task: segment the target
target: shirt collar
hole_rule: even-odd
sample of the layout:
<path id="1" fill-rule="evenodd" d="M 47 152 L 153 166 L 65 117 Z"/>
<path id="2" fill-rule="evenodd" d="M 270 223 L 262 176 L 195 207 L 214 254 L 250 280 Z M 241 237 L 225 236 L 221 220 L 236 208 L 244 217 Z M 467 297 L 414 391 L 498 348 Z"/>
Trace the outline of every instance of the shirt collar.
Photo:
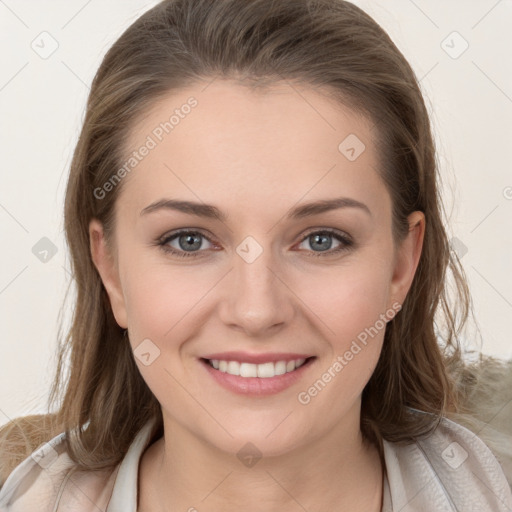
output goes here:
<path id="1" fill-rule="evenodd" d="M 505 487 L 506 481 L 504 475 L 500 475 L 498 463 L 480 439 L 467 429 L 443 417 L 442 422 L 433 434 L 424 439 L 405 445 L 383 441 L 384 457 L 386 469 L 383 485 L 383 505 L 382 512 L 397 510 L 408 512 L 419 510 L 436 510 L 436 512 L 454 512 L 458 510 L 468 510 L 467 506 L 484 496 L 489 497 L 479 510 L 487 510 L 486 506 L 498 498 L 494 510 L 508 510 L 504 505 L 510 498 L 510 489 L 506 488 L 503 496 L 492 496 L 491 487 Z M 144 451 L 152 440 L 156 418 L 148 422 L 138 433 L 119 467 L 110 501 L 105 512 L 137 512 L 138 474 L 140 459 Z M 447 449 L 473 454 L 476 459 L 469 464 L 462 464 L 455 468 L 447 462 Z M 477 481 L 483 482 L 482 488 L 477 490 L 474 486 Z M 492 481 L 501 476 L 501 480 L 497 483 Z"/>
<path id="2" fill-rule="evenodd" d="M 120 465 L 117 474 L 112 494 L 109 503 L 105 512 L 137 512 L 138 473 L 140 460 L 144 451 L 150 443 L 156 419 L 152 419 L 146 423 L 136 436 Z"/>

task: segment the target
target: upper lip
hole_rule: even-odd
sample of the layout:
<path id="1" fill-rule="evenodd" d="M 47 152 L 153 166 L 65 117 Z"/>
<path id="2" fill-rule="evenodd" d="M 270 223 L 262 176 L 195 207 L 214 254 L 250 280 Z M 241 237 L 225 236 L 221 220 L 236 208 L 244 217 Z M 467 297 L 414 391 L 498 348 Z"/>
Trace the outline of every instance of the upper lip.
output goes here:
<path id="1" fill-rule="evenodd" d="M 289 361 L 299 359 L 306 359 L 313 356 L 308 354 L 290 353 L 269 353 L 253 354 L 245 352 L 235 351 L 216 353 L 204 356 L 204 359 L 213 360 L 235 361 L 256 364 L 260 364 L 268 362 Z"/>

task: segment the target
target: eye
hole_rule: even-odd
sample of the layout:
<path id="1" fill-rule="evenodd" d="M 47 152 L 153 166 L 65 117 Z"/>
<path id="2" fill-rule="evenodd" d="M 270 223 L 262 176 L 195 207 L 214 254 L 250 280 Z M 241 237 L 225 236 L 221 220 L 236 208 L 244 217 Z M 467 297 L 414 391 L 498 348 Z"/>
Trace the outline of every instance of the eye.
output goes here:
<path id="1" fill-rule="evenodd" d="M 322 256 L 328 256 L 349 250 L 354 244 L 350 237 L 340 232 L 328 229 L 311 232 L 302 239 L 301 244 L 307 241 L 310 247 L 314 249 L 312 254 L 308 254 L 315 257 Z M 332 249 L 332 238 L 336 239 L 340 244 L 336 248 Z M 319 251 L 314 250 L 319 248 Z"/>
<path id="2" fill-rule="evenodd" d="M 164 252 L 183 257 L 196 256 L 196 252 L 201 252 L 200 249 L 204 249 L 203 240 L 207 240 L 210 244 L 211 242 L 208 237 L 197 231 L 183 230 L 176 233 L 166 236 L 158 242 L 158 244 Z M 169 244 L 174 241 L 177 245 L 177 247 Z"/>
<path id="3" fill-rule="evenodd" d="M 188 230 L 180 230 L 180 231 L 166 235 L 156 242 L 164 252 L 181 257 L 197 257 L 206 249 L 203 244 L 205 240 L 212 245 L 211 240 L 205 235 L 198 231 Z M 307 241 L 312 249 L 310 250 L 308 255 L 316 257 L 321 256 L 331 256 L 342 252 L 347 251 L 353 247 L 354 243 L 349 236 L 341 232 L 329 229 L 318 230 L 311 232 L 301 239 L 300 245 Z M 339 242 L 338 246 L 332 249 L 332 237 Z"/>

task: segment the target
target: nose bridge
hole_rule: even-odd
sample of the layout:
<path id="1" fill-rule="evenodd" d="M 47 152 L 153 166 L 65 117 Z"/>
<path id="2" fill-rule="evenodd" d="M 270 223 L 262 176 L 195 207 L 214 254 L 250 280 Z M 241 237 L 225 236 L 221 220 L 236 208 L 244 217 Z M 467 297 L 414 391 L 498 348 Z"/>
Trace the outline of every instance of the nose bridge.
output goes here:
<path id="1" fill-rule="evenodd" d="M 247 236 L 236 248 L 233 264 L 234 268 L 231 277 L 233 285 L 230 289 L 230 295 L 226 301 L 222 320 L 228 324 L 235 325 L 253 335 L 271 328 L 277 325 L 281 325 L 290 320 L 293 310 L 287 288 L 279 277 L 279 265 L 273 256 L 273 252 L 269 241 L 272 237 L 259 236 L 260 242 L 254 236 Z"/>

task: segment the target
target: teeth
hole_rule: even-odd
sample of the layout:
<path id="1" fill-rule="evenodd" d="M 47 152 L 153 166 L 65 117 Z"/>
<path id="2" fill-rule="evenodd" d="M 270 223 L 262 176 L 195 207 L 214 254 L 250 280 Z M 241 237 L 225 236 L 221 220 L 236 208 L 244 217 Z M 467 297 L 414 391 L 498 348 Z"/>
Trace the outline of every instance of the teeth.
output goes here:
<path id="1" fill-rule="evenodd" d="M 288 361 L 269 362 L 261 364 L 242 363 L 235 361 L 213 360 L 208 360 L 211 366 L 219 371 L 233 375 L 245 377 L 251 377 L 268 378 L 294 371 L 296 369 L 303 365 L 306 360 L 302 358 Z"/>

